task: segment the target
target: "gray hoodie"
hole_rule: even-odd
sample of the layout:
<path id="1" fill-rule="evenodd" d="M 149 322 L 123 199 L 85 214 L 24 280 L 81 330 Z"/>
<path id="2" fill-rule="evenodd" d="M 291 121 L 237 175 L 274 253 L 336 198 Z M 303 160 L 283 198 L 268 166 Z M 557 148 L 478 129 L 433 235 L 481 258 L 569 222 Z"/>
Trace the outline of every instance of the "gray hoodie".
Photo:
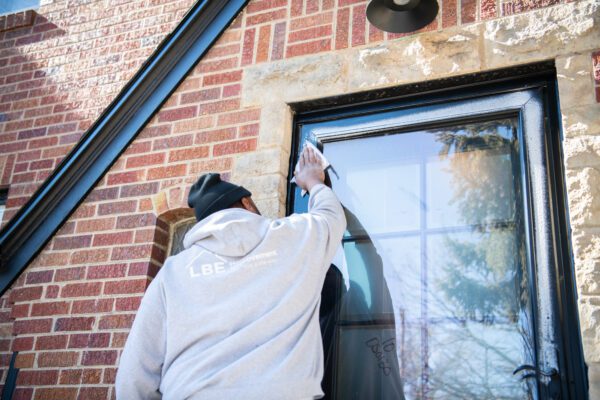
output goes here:
<path id="1" fill-rule="evenodd" d="M 142 301 L 121 357 L 116 380 L 117 400 L 245 399 L 285 399 L 320 398 L 323 394 L 320 385 L 323 373 L 323 357 L 319 318 L 320 293 L 325 275 L 342 237 L 346 223 L 341 205 L 331 190 L 322 184 L 312 188 L 308 213 L 272 220 L 241 209 L 226 209 L 213 214 L 196 224 L 184 239 L 184 251 L 168 259 L 148 288 Z"/>

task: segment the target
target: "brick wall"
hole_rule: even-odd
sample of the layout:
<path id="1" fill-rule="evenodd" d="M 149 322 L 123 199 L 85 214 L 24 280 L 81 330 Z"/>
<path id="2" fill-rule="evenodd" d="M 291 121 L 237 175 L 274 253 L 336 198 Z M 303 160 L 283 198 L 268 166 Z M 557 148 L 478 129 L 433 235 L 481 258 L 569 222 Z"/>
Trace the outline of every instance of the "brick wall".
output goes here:
<path id="1" fill-rule="evenodd" d="M 115 398 L 112 386 L 119 355 L 145 288 L 164 260 L 171 223 L 190 215 L 185 202 L 189 185 L 203 172 L 219 171 L 228 179 L 242 164 L 243 155 L 259 153 L 261 131 L 281 128 L 266 126 L 270 120 L 264 108 L 243 102 L 243 93 L 252 89 L 243 79 L 249 68 L 302 58 L 312 54 L 338 53 L 347 49 L 403 39 L 405 35 L 386 34 L 372 27 L 365 19 L 366 1 L 340 0 L 253 0 L 122 156 L 1 301 L 2 363 L 6 366 L 12 351 L 19 351 L 18 399 L 96 399 Z M 33 26 L 0 33 L 0 154 L 4 167 L 1 184 L 10 186 L 7 219 L 19 208 L 116 93 L 192 2 L 119 1 L 104 9 L 105 2 L 62 2 L 42 6 Z M 451 29 L 558 4 L 558 2 L 448 0 L 441 2 L 438 20 L 414 35 Z M 259 199 L 265 192 L 281 190 L 281 179 L 272 186 L 257 184 L 252 188 Z M 287 163 L 287 146 L 279 157 Z M 274 132 L 284 138 L 291 132 Z M 280 211 L 267 208 L 272 216 Z M 590 96 L 595 86 L 590 82 Z M 320 93 L 309 93 L 315 99 Z"/>

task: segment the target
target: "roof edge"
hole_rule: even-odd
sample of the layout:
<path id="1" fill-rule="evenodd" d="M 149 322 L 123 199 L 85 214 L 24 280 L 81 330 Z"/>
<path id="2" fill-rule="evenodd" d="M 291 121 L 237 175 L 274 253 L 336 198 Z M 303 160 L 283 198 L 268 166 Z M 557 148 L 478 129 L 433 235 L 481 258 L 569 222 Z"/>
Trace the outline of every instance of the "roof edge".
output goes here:
<path id="1" fill-rule="evenodd" d="M 122 153 L 157 112 L 243 8 L 249 0 L 198 0 L 178 25 L 163 41 L 53 172 L 0 232 L 0 296 L 4 294 L 101 179 Z"/>

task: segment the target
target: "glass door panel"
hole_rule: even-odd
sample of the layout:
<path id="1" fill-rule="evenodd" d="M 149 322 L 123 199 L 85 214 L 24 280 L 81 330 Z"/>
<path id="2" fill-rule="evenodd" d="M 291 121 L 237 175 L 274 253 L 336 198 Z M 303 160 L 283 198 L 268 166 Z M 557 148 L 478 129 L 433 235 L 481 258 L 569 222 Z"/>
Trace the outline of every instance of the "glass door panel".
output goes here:
<path id="1" fill-rule="evenodd" d="M 326 349 L 335 364 L 334 383 L 329 399 L 526 399 L 535 397 L 535 388 L 513 375 L 514 369 L 523 364 L 535 364 L 535 358 L 525 234 L 518 121 L 515 117 L 401 133 L 388 132 L 384 135 L 323 142 L 323 152 L 335 167 L 340 179 L 332 179 L 333 188 L 347 211 L 348 227 L 343 243 L 348 275 L 338 294 L 340 308 L 330 349 Z"/>

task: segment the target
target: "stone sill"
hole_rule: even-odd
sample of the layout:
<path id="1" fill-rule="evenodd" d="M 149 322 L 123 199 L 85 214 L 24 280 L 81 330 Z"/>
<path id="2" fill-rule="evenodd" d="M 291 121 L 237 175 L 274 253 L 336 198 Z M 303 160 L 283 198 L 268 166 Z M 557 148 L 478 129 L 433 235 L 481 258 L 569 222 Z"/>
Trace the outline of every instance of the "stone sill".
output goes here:
<path id="1" fill-rule="evenodd" d="M 6 31 L 27 26 L 31 26 L 35 20 L 35 16 L 37 15 L 36 11 L 31 9 L 32 10 L 27 10 L 21 11 L 14 13 L 0 16 L 0 32 Z"/>

